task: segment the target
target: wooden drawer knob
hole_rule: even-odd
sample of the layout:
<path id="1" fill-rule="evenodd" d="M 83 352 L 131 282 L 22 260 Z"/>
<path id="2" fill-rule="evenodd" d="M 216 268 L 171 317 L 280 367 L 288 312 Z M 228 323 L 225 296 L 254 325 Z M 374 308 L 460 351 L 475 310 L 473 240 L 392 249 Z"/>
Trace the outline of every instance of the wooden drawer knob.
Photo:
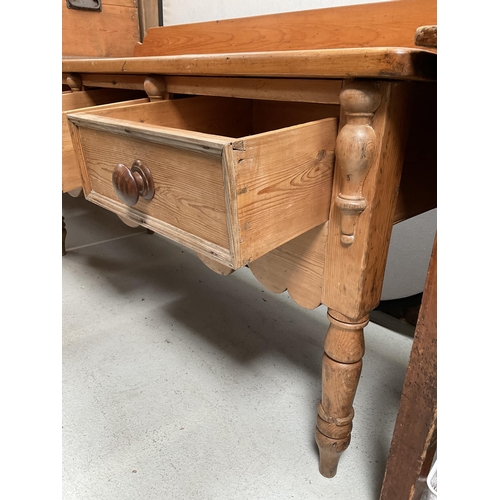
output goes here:
<path id="1" fill-rule="evenodd" d="M 135 160 L 130 169 L 126 166 L 122 164 L 117 164 L 112 175 L 112 181 L 115 192 L 120 199 L 128 206 L 134 206 L 138 201 L 140 196 L 148 201 L 154 197 L 154 186 L 152 177 L 148 168 L 139 160 Z"/>

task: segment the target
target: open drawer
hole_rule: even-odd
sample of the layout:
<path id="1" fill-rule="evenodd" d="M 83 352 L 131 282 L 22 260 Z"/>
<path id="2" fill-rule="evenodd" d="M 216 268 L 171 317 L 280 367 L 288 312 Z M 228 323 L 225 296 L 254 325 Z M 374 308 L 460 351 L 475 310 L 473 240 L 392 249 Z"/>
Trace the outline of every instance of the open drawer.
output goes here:
<path id="1" fill-rule="evenodd" d="M 117 89 L 94 89 L 96 90 L 80 91 L 76 92 L 68 91 L 62 91 L 62 189 L 64 193 L 82 187 L 79 168 L 78 168 L 75 157 L 67 123 L 66 115 L 71 111 L 87 109 L 98 105 L 100 110 L 106 107 L 114 107 L 126 104 L 145 102 L 150 102 L 145 92 L 135 90 Z"/>
<path id="2" fill-rule="evenodd" d="M 81 170 L 84 192 L 87 199 L 124 217 L 151 229 L 227 266 L 237 269 L 308 230 L 328 220 L 333 176 L 333 153 L 337 130 L 337 106 L 288 103 L 284 113 L 283 103 L 219 97 L 191 97 L 115 108 L 68 114 L 73 143 Z"/>

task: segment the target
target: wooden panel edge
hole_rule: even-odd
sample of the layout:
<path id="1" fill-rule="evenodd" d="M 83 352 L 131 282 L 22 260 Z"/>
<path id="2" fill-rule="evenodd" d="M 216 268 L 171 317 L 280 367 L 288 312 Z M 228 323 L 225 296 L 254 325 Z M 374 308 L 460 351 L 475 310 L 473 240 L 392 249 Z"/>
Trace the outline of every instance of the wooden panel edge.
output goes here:
<path id="1" fill-rule="evenodd" d="M 276 141 L 278 144 L 281 138 L 289 135 L 291 131 L 303 131 L 307 129 L 311 129 L 316 133 L 323 133 L 322 128 L 329 129 L 331 141 L 331 153 L 334 158 L 335 145 L 338 127 L 338 117 L 330 117 L 299 124 L 253 135 L 242 138 L 232 144 L 232 147 L 235 152 L 243 152 L 246 156 L 250 150 L 254 148 L 259 149 L 259 143 Z M 325 200 L 324 215 L 313 217 L 309 217 L 306 223 L 298 224 L 294 224 L 293 230 L 288 233 L 286 239 L 266 245 L 267 249 L 254 253 L 255 249 L 244 241 L 240 249 L 240 253 L 243 264 L 248 264 L 252 261 L 257 259 L 266 253 L 288 242 L 310 230 L 328 221 L 331 195 L 331 188 L 334 167 L 332 163 L 330 170 L 329 195 L 327 203 Z M 241 181 L 236 172 L 236 196 L 238 196 L 238 190 L 242 189 L 241 194 L 245 194 L 246 185 L 242 187 Z M 238 220 L 240 224 L 244 218 L 239 203 L 238 208 Z"/>
<path id="2" fill-rule="evenodd" d="M 437 74 L 437 55 L 428 50 L 413 48 L 383 47 L 369 48 L 359 48 L 260 52 L 186 55 L 97 59 L 62 59 L 62 71 L 80 73 L 154 74 L 187 76 L 238 77 L 250 77 L 337 79 L 352 77 L 424 81 L 435 81 Z"/>
<path id="3" fill-rule="evenodd" d="M 80 174 L 83 190 L 86 195 L 90 190 L 90 180 L 87 172 L 85 166 L 85 161 L 82 148 L 79 131 L 78 127 L 67 119 L 67 123 L 72 142 L 76 160 Z M 63 187 L 63 192 L 66 192 L 64 185 Z M 70 190 L 68 186 L 68 191 L 75 188 L 73 186 Z"/>
<path id="4" fill-rule="evenodd" d="M 238 202 L 236 192 L 236 177 L 234 163 L 233 151 L 232 146 L 229 144 L 224 147 L 222 157 L 222 164 L 226 205 L 227 209 L 226 214 L 227 225 L 230 250 L 234 258 L 233 264 L 235 269 L 240 268 L 243 264 L 241 257 L 240 238 L 240 232 L 238 216 Z"/>
<path id="5" fill-rule="evenodd" d="M 265 254 L 248 265 L 257 280 L 265 287 L 275 293 L 282 293 L 288 291 L 289 296 L 299 305 L 307 309 L 314 309 L 321 305 L 323 278 L 328 230 L 328 221 L 306 232 L 275 249 Z"/>
<path id="6" fill-rule="evenodd" d="M 229 250 L 185 231 L 130 207 L 127 207 L 96 192 L 89 189 L 88 193 L 85 193 L 86 199 L 102 207 L 143 226 L 152 230 L 157 233 L 208 257 L 226 266 L 233 268 L 232 259 Z"/>
<path id="7" fill-rule="evenodd" d="M 87 73 L 81 75 L 82 81 L 84 87 L 115 88 L 135 90 L 144 90 L 144 81 L 147 76 L 146 74 L 142 75 L 104 74 L 97 74 Z"/>
<path id="8" fill-rule="evenodd" d="M 343 80 L 277 78 L 269 79 L 252 77 L 248 78 L 227 77 L 166 76 L 167 92 L 182 94 L 214 96 L 296 102 L 309 102 L 327 104 L 339 104 L 339 96 Z"/>
<path id="9" fill-rule="evenodd" d="M 133 121 L 99 116 L 91 113 L 85 114 L 70 114 L 67 115 L 68 120 L 79 126 L 92 129 L 111 133 L 134 139 L 144 140 L 155 143 L 207 154 L 218 156 L 222 156 L 222 152 L 225 145 L 234 140 L 231 138 L 159 126 L 151 125 L 143 125 Z"/>

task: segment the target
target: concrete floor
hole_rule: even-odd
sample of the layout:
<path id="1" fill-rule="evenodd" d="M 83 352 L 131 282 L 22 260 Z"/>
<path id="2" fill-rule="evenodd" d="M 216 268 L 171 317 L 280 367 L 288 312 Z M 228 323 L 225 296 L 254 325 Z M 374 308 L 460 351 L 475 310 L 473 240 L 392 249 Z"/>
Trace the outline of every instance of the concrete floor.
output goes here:
<path id="1" fill-rule="evenodd" d="M 378 500 L 412 341 L 412 328 L 380 313 L 376 321 L 366 327 L 366 351 L 363 370 L 355 402 L 354 429 L 350 448 L 343 454 L 336 478 L 327 480 L 318 473 L 318 456 L 314 438 L 316 408 L 321 392 L 321 359 L 328 322 L 324 306 L 308 311 L 295 304 L 287 293 L 273 294 L 262 287 L 246 267 L 224 278 L 212 272 L 189 250 L 145 229 L 127 227 L 114 215 L 82 199 L 63 195 L 63 213 L 67 227 L 67 255 L 62 258 L 63 300 L 63 500 L 267 499 L 309 499 Z"/>

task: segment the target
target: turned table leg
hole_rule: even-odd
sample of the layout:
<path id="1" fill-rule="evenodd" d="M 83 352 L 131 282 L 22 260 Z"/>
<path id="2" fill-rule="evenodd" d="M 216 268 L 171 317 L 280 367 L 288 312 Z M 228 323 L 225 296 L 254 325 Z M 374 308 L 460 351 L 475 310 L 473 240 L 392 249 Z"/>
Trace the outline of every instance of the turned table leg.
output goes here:
<path id="1" fill-rule="evenodd" d="M 361 373 L 362 359 L 364 352 L 364 340 L 363 329 L 369 320 L 356 324 L 351 324 L 336 320 L 329 312 L 328 317 L 330 324 L 325 340 L 322 367 L 322 399 L 318 406 L 317 426 L 315 435 L 320 454 L 320 471 L 323 476 L 330 478 L 335 476 L 340 455 L 348 446 L 350 442 L 354 411 L 352 406 Z"/>
<path id="2" fill-rule="evenodd" d="M 340 129 L 336 142 L 333 188 L 325 260 L 322 303 L 328 307 L 329 328 L 325 340 L 322 373 L 322 397 L 318 409 L 316 440 L 320 453 L 320 473 L 328 478 L 336 474 L 340 454 L 349 446 L 354 415 L 353 402 L 360 377 L 364 347 L 363 328 L 367 325 L 370 311 L 379 304 L 407 138 L 409 86 L 402 82 L 390 82 L 363 80 L 349 80 L 344 82 L 340 97 L 341 112 Z"/>

